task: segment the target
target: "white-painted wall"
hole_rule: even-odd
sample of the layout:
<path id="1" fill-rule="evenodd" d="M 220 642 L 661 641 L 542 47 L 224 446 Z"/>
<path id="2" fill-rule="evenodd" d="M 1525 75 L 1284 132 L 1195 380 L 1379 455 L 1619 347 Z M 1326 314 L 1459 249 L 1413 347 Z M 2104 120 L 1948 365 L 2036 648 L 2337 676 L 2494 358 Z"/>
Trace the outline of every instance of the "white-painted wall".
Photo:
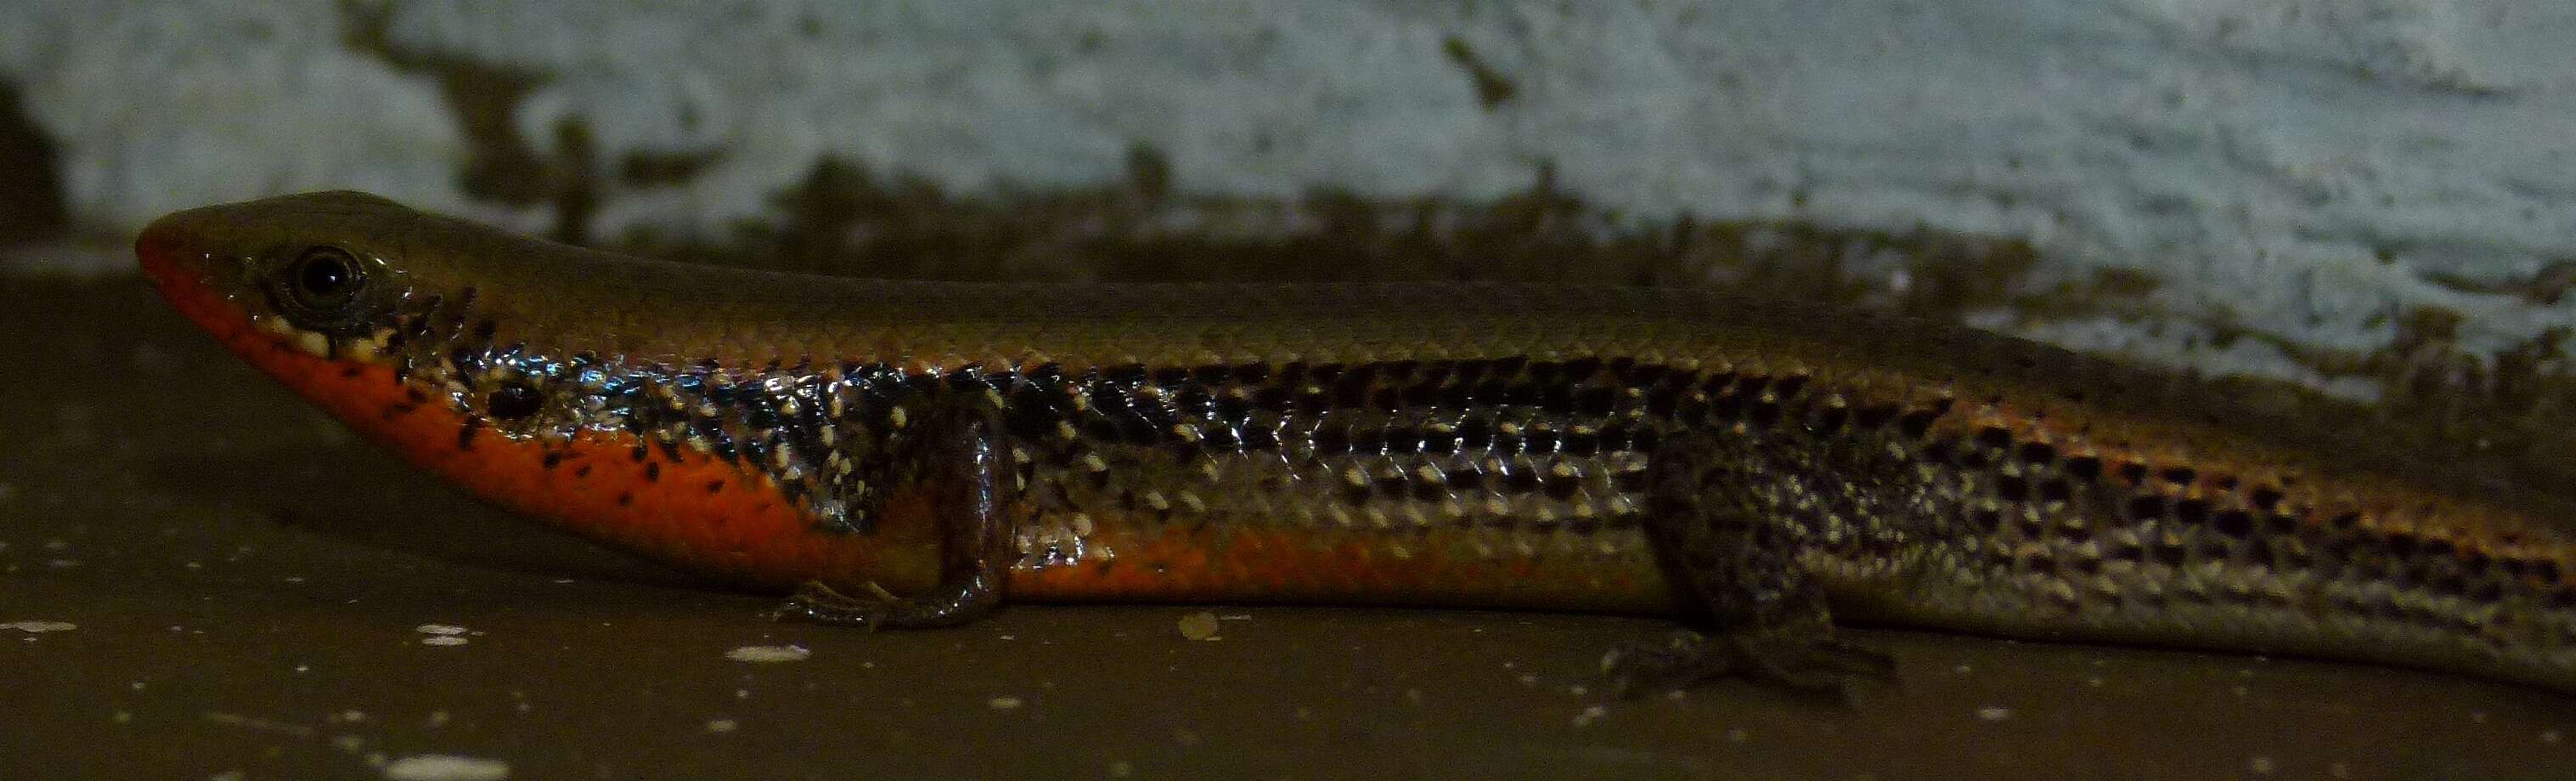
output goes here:
<path id="1" fill-rule="evenodd" d="M 1492 197 L 1523 190 L 1546 163 L 1566 191 L 1642 225 L 1681 215 L 1809 220 L 1831 226 L 1938 229 L 2021 237 L 2046 250 L 2044 275 L 2081 276 L 2097 265 L 2131 266 L 2161 280 L 2159 304 L 2197 318 L 2214 315 L 2304 344 L 2364 350 L 2386 343 L 2391 313 L 2430 302 L 2467 314 L 2471 348 L 2499 348 L 2553 325 L 2576 325 L 2576 301 L 2551 307 L 2430 285 L 2424 272 L 2498 281 L 2576 254 L 2576 3 L 2559 0 L 1942 0 L 1922 2 L 980 3 L 392 2 L 390 34 L 398 45 L 547 74 L 515 121 L 541 143 L 561 117 L 586 119 L 607 152 L 722 150 L 722 163 L 687 186 L 623 195 L 604 210 L 602 230 L 637 222 L 705 228 L 751 212 L 830 154 L 964 191 L 1102 183 L 1120 177 L 1131 144 L 1162 150 L 1184 192 L 1289 196 L 1323 185 L 1370 195 Z M 0 3 L 0 75 L 20 85 L 35 119 L 57 139 L 77 219 L 120 230 L 176 207 L 285 191 L 354 185 L 434 208 L 472 210 L 454 183 L 466 147 L 434 84 L 344 45 L 337 1 L 95 4 Z M 2085 321 L 2033 325 L 2040 337 L 2220 368 L 2281 373 L 2264 346 L 2184 353 L 2194 329 Z M 1489 110 L 1444 47 L 1454 37 L 1518 89 Z"/>

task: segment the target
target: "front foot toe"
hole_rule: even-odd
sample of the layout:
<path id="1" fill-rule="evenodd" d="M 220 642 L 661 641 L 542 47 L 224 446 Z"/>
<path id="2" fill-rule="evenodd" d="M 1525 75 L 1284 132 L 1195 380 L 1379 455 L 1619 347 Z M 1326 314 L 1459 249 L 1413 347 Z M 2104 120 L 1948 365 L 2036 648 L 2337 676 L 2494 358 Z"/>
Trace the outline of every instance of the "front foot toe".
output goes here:
<path id="1" fill-rule="evenodd" d="M 1789 632 L 1737 632 L 1711 636 L 1685 630 L 1660 643 L 1639 643 L 1611 650 L 1602 660 L 1602 669 L 1619 697 L 1632 698 L 1651 690 L 1685 688 L 1729 677 L 1742 676 L 1802 693 L 1826 695 L 1848 700 L 1854 684 L 1867 680 L 1887 680 L 1893 677 L 1895 662 L 1885 654 L 1822 634 Z"/>
<path id="2" fill-rule="evenodd" d="M 764 614 L 773 621 L 803 621 L 822 624 L 874 628 L 884 625 L 897 608 L 899 600 L 872 582 L 866 585 L 871 594 L 864 596 L 852 596 L 838 591 L 819 581 L 806 581 L 781 604 Z"/>

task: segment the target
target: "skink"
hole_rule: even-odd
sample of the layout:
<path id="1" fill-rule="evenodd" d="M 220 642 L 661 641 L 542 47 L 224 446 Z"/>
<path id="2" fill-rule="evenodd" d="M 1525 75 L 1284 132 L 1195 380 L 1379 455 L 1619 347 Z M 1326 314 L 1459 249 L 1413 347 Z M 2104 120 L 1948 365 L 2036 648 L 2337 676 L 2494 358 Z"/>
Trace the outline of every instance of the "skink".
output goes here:
<path id="1" fill-rule="evenodd" d="M 2308 414 L 2244 411 L 2204 384 L 1995 334 L 1877 314 L 1695 290 L 1459 285 L 1018 285 L 845 279 L 664 263 L 545 242 L 341 191 L 207 207 L 165 216 L 137 238 L 139 261 L 170 303 L 234 351 L 380 444 L 496 503 L 634 551 L 794 594 L 782 614 L 837 623 L 927 627 L 969 621 L 1009 601 L 1186 600 L 1477 606 L 1679 614 L 1710 634 L 1623 657 L 1623 676 L 1678 685 L 1738 671 L 1819 686 L 1878 671 L 1879 659 L 1836 638 L 1835 619 L 2019 636 L 2298 654 L 2449 670 L 2576 693 L 2576 538 L 2562 493 L 2481 482 L 2457 464 L 2339 424 L 2328 406 Z"/>

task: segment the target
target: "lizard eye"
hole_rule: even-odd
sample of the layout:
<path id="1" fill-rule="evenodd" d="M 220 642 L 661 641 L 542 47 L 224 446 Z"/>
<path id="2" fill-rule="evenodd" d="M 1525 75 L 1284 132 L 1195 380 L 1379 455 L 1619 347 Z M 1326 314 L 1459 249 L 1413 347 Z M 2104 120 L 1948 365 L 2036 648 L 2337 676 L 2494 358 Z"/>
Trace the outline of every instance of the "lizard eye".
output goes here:
<path id="1" fill-rule="evenodd" d="M 326 245 L 307 247 L 273 273 L 269 285 L 272 300 L 289 321 L 301 327 L 324 332 L 341 332 L 357 328 L 365 318 L 369 284 L 366 266 L 344 249 Z"/>
<path id="2" fill-rule="evenodd" d="M 328 246 L 308 249 L 288 269 L 291 292 L 299 305 L 315 310 L 332 310 L 345 306 L 356 298 L 363 288 L 364 278 L 355 261 L 343 250 Z"/>

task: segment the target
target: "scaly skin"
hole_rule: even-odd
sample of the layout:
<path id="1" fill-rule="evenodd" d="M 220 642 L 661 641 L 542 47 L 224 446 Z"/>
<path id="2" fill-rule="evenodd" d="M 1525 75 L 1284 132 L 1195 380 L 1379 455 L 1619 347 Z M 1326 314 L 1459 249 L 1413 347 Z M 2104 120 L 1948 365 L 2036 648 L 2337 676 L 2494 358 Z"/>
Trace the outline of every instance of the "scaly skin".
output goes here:
<path id="1" fill-rule="evenodd" d="M 2448 669 L 2576 692 L 2576 551 L 2564 493 L 2494 482 L 2462 460 L 2338 426 L 2353 411 L 2328 404 L 2285 416 L 2235 410 L 2207 387 L 2011 338 L 1870 314 L 1694 291 L 1506 286 L 1034 286 L 849 280 L 658 263 L 550 244 L 348 193 L 321 193 L 190 210 L 159 220 L 138 239 L 138 257 L 171 303 L 245 358 L 399 454 L 511 509 L 680 564 L 768 586 L 919 594 L 903 614 L 861 609 L 854 620 L 920 625 L 972 619 L 995 599 L 1298 601 L 1700 613 L 1764 668 L 1844 668 L 1823 619 L 1833 617 L 2004 634 L 2304 654 Z M 332 258 L 347 258 L 356 287 L 336 286 Z"/>

